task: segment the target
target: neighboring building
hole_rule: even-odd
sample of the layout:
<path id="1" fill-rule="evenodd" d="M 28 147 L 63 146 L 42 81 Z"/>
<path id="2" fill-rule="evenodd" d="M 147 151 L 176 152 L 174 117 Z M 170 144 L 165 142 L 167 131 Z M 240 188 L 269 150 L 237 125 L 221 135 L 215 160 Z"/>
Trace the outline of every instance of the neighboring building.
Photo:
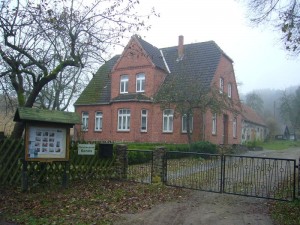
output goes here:
<path id="1" fill-rule="evenodd" d="M 215 85 L 233 101 L 239 102 L 239 98 L 232 61 L 219 47 L 214 41 L 183 45 L 183 36 L 179 36 L 179 45 L 177 46 L 159 49 L 134 34 L 122 54 L 114 57 L 101 66 L 74 105 L 75 111 L 82 116 L 82 126 L 75 126 L 75 138 L 87 140 L 167 143 L 188 143 L 186 128 L 186 117 L 175 115 L 172 107 L 162 110 L 159 104 L 153 103 L 153 98 L 167 78 L 178 73 L 179 63 L 184 64 L 186 81 L 193 82 L 195 77 L 209 87 Z M 215 115 L 208 111 L 204 116 L 204 123 L 199 113 L 194 113 L 191 125 L 192 131 L 192 141 L 206 140 L 218 144 L 239 144 L 241 139 L 241 116 L 228 111 L 221 115 Z"/>
<path id="2" fill-rule="evenodd" d="M 252 108 L 248 106 L 243 104 L 242 107 L 242 117 L 243 115 L 242 122 L 242 143 L 244 143 L 250 141 L 255 141 L 259 140 L 260 141 L 264 141 L 267 137 L 268 133 L 268 129 L 264 121 Z"/>

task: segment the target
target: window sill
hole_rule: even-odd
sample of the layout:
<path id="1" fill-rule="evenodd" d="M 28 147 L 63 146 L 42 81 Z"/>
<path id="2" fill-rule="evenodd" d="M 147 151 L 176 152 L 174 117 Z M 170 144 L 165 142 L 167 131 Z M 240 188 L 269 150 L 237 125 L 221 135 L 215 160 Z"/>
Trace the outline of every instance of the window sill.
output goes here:
<path id="1" fill-rule="evenodd" d="M 94 132 L 98 133 L 102 132 L 102 130 L 94 130 Z"/>

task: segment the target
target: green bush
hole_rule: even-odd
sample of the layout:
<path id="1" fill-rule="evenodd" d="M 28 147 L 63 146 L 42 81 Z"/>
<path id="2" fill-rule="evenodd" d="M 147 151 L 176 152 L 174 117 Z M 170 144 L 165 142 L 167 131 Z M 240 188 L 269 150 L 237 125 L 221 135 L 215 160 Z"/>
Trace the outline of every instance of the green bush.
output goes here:
<path id="1" fill-rule="evenodd" d="M 141 151 L 135 150 L 137 151 L 128 151 L 128 163 L 129 165 L 145 163 L 150 161 L 151 159 L 152 161 L 152 152 Z"/>
<path id="2" fill-rule="evenodd" d="M 218 152 L 217 147 L 216 145 L 209 142 L 196 142 L 191 144 L 191 151 L 193 152 L 202 153 L 217 154 Z"/>

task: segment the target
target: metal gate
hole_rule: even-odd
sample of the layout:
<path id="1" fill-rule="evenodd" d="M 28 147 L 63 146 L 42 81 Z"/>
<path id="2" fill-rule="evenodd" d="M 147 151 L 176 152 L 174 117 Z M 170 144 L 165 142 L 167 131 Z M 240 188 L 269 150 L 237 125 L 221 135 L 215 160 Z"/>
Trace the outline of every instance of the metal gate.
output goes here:
<path id="1" fill-rule="evenodd" d="M 296 190 L 296 160 L 292 159 L 288 159 L 242 156 L 197 153 L 189 152 L 167 152 L 165 164 L 165 176 L 164 178 L 166 185 L 200 190 L 205 191 L 224 193 L 262 198 L 290 201 L 295 198 Z"/>

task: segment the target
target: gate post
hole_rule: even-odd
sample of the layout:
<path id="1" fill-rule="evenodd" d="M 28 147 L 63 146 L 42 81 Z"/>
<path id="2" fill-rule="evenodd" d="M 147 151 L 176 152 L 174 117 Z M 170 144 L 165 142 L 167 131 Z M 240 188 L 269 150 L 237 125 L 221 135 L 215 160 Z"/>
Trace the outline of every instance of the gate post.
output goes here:
<path id="1" fill-rule="evenodd" d="M 123 144 L 118 144 L 116 147 L 116 171 L 118 178 L 122 179 L 126 179 L 127 178 L 128 160 L 127 149 L 127 145 Z"/>
<path id="2" fill-rule="evenodd" d="M 165 176 L 166 172 L 165 168 L 166 164 L 166 148 L 162 146 L 158 147 L 157 146 L 153 152 L 153 165 L 152 178 L 152 182 L 155 183 L 165 182 L 166 181 Z"/>

